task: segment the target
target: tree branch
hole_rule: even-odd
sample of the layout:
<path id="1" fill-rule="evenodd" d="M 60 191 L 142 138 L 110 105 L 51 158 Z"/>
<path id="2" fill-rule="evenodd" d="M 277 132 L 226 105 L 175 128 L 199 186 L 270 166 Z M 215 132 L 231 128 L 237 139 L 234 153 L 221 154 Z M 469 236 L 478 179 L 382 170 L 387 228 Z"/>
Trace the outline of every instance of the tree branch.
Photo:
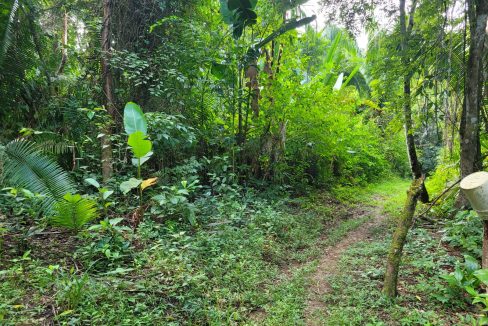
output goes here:
<path id="1" fill-rule="evenodd" d="M 267 37 L 263 40 L 254 46 L 254 50 L 257 51 L 268 43 L 280 36 L 293 29 L 295 29 L 305 25 L 309 24 L 316 19 L 316 15 L 315 15 L 301 19 L 297 21 L 293 21 L 286 23 L 283 25 L 277 30 L 272 33 Z"/>

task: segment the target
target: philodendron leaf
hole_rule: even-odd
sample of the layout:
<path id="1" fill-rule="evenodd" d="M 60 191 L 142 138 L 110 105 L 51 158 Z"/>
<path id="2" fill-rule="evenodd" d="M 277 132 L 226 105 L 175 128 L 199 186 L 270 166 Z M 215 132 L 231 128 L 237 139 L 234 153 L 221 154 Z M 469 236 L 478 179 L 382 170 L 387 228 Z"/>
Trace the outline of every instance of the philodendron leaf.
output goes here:
<path id="1" fill-rule="evenodd" d="M 135 167 L 139 166 L 139 162 L 141 166 L 147 161 L 150 159 L 153 154 L 152 150 L 151 152 L 147 153 L 144 157 L 140 158 L 140 163 L 138 158 L 132 158 L 132 165 L 136 166 Z"/>
<path id="2" fill-rule="evenodd" d="M 137 131 L 131 134 L 130 134 L 128 139 L 128 143 L 132 150 L 134 157 L 141 159 L 145 156 L 150 152 L 151 152 L 152 146 L 152 142 L 146 139 L 145 140 L 146 136 L 143 132 L 139 131 Z"/>
<path id="3" fill-rule="evenodd" d="M 122 194 L 126 194 L 129 192 L 133 189 L 139 187 L 140 183 L 141 185 L 142 180 L 134 178 L 131 178 L 127 181 L 125 181 L 120 184 L 120 190 L 124 193 Z"/>
<path id="4" fill-rule="evenodd" d="M 140 106 L 132 102 L 128 102 L 124 109 L 124 127 L 127 134 L 130 135 L 136 132 L 142 132 L 145 136 L 147 133 L 147 121 L 145 116 Z"/>

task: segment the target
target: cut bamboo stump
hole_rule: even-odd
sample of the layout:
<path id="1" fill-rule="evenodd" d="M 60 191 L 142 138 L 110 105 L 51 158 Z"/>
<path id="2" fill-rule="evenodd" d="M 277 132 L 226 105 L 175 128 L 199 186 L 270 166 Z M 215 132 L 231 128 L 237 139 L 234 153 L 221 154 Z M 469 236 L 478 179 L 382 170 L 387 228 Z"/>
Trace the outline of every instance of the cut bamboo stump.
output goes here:
<path id="1" fill-rule="evenodd" d="M 471 204 L 473 208 L 478 214 L 483 221 L 484 230 L 483 235 L 482 262 L 482 268 L 488 268 L 488 172 L 483 171 L 470 174 L 461 181 L 460 186 L 464 194 Z"/>

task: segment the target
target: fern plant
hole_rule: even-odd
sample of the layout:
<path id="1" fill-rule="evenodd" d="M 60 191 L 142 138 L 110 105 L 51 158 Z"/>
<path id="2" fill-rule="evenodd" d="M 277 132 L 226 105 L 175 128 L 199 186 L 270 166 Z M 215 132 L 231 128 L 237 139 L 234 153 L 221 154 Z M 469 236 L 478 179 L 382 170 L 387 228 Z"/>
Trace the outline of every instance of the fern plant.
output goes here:
<path id="1" fill-rule="evenodd" d="M 54 204 L 59 200 L 67 193 L 73 193 L 75 188 L 68 175 L 57 163 L 37 150 L 34 143 L 20 140 L 13 140 L 4 147 L 4 154 L 6 158 L 3 164 L 3 179 L 6 184 L 27 189 L 34 193 L 38 193 L 43 195 L 42 210 L 48 213 L 52 210 Z"/>
<path id="2" fill-rule="evenodd" d="M 55 225 L 67 228 L 76 232 L 80 230 L 86 223 L 98 217 L 98 215 L 95 201 L 91 199 L 82 197 L 78 194 L 67 193 L 63 198 L 63 199 L 57 202 L 54 207 L 55 214 L 51 218 L 51 223 Z"/>

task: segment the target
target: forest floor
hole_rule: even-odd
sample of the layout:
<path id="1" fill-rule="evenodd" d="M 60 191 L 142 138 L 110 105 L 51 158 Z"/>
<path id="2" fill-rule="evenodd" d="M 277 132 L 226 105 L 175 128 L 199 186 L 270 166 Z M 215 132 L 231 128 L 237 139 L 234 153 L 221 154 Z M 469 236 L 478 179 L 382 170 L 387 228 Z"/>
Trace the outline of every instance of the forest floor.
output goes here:
<path id="1" fill-rule="evenodd" d="M 147 218 L 135 233 L 118 225 L 100 231 L 92 230 L 75 237 L 49 229 L 29 236 L 19 234 L 4 238 L 0 261 L 0 324 L 11 325 L 92 324 L 117 325 L 357 325 L 470 325 L 477 312 L 470 310 L 458 292 L 454 301 L 441 276 L 450 272 L 459 258 L 441 241 L 442 230 L 418 225 L 411 230 L 405 250 L 399 281 L 399 298 L 390 301 L 381 294 L 384 266 L 395 218 L 401 211 L 409 181 L 392 179 L 366 187 L 345 187 L 297 198 L 280 199 L 275 202 L 251 194 L 239 199 L 206 200 L 198 228 L 191 228 L 185 223 L 168 222 L 164 224 Z"/>

